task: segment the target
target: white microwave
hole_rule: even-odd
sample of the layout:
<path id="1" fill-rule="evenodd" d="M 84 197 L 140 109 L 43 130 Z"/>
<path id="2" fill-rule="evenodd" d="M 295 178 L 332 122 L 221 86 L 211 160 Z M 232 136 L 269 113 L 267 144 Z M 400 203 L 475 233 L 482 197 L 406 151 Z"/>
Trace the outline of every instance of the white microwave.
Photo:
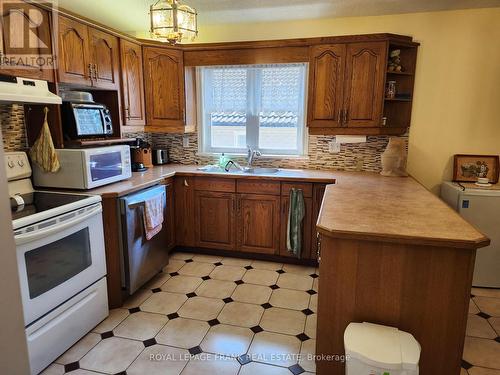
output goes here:
<path id="1" fill-rule="evenodd" d="M 77 149 L 57 149 L 56 151 L 61 167 L 59 171 L 54 173 L 49 172 L 45 172 L 35 163 L 32 164 L 34 185 L 40 187 L 45 187 L 75 189 L 82 189 L 86 190 L 127 179 L 132 175 L 131 168 L 130 147 L 124 145 L 95 148 Z"/>

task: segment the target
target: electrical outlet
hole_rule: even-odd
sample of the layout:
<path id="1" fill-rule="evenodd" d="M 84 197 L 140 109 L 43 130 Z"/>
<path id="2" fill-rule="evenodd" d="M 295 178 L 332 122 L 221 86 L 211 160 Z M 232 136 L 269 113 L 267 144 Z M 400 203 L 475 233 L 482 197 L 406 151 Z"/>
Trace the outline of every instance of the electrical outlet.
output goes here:
<path id="1" fill-rule="evenodd" d="M 183 135 L 183 147 L 185 148 L 189 147 L 190 143 L 189 140 L 189 136 L 185 135 L 184 137 Z"/>
<path id="2" fill-rule="evenodd" d="M 329 142 L 329 152 L 332 153 L 339 153 L 340 151 L 340 143 L 335 142 L 331 141 L 333 142 Z"/>

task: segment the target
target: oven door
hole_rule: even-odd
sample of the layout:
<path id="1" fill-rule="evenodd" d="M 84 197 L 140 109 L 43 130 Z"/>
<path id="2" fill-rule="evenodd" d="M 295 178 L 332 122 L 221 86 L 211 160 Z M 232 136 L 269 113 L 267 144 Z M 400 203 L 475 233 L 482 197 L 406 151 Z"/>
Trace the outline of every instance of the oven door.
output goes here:
<path id="1" fill-rule="evenodd" d="M 25 322 L 27 326 L 54 309 L 106 275 L 105 253 L 103 232 L 102 207 L 99 203 L 23 228 L 16 232 L 15 238 Z"/>
<path id="2" fill-rule="evenodd" d="M 87 189 L 90 189 L 107 184 L 123 180 L 131 177 L 130 148 L 127 146 L 111 146 L 106 148 L 96 149 L 82 150 L 85 154 L 86 176 Z"/>

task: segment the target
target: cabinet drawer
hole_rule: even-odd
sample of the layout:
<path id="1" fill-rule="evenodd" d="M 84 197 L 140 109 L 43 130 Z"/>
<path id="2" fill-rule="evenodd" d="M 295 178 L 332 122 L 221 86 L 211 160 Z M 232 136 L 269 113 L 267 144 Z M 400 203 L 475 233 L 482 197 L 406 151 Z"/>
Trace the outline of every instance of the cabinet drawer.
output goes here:
<path id="1" fill-rule="evenodd" d="M 293 188 L 297 189 L 301 189 L 303 191 L 304 197 L 311 198 L 312 196 L 312 183 L 282 183 L 281 186 L 281 195 L 284 196 L 289 196 L 290 190 Z"/>
<path id="2" fill-rule="evenodd" d="M 236 188 L 234 179 L 219 178 L 205 177 L 197 177 L 195 184 L 195 190 L 200 191 L 226 192 L 235 192 Z"/>
<path id="3" fill-rule="evenodd" d="M 261 194 L 276 195 L 280 195 L 280 191 L 281 185 L 279 181 L 252 180 L 237 180 L 237 192 L 240 193 Z"/>

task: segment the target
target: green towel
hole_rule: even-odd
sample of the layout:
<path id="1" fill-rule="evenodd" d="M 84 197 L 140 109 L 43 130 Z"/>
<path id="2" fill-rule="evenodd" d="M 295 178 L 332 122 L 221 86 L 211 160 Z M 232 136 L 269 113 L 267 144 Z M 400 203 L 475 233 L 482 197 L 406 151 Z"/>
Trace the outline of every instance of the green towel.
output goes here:
<path id="1" fill-rule="evenodd" d="M 298 258 L 301 259 L 302 243 L 302 225 L 305 214 L 305 206 L 303 192 L 301 189 L 296 189 L 292 188 L 290 191 L 289 200 L 289 210 L 287 228 L 287 247 L 288 251 Z"/>

